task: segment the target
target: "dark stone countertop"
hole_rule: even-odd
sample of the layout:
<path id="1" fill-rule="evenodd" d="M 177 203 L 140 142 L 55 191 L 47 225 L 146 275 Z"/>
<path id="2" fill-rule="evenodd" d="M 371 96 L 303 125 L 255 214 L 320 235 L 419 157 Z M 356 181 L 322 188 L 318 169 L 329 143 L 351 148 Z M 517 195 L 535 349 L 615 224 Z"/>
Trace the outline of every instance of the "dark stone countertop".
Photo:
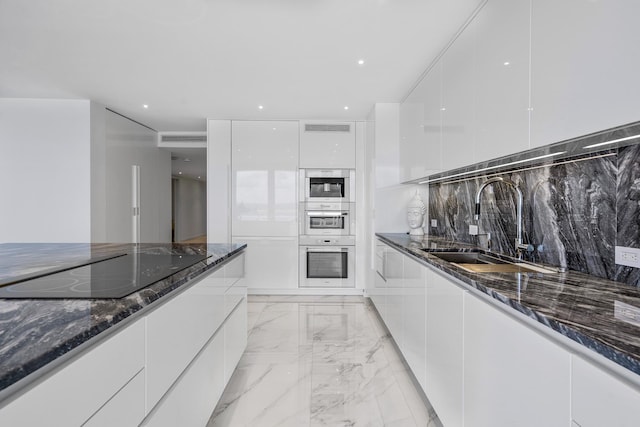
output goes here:
<path id="1" fill-rule="evenodd" d="M 489 296 L 495 302 L 504 304 L 552 330 L 580 344 L 579 348 L 595 352 L 627 370 L 620 370 L 624 373 L 630 372 L 640 375 L 640 326 L 619 319 L 614 316 L 614 304 L 618 302 L 640 308 L 640 290 L 635 287 L 573 271 L 552 274 L 538 273 L 470 273 L 429 253 L 437 251 L 467 251 L 477 249 L 467 244 L 447 241 L 441 238 L 427 236 L 415 238 L 405 234 L 377 233 L 377 237 L 391 246 L 422 261 L 456 279 L 465 285 Z M 636 384 L 640 384 L 640 377 L 633 375 L 626 377 Z"/>
<path id="2" fill-rule="evenodd" d="M 0 280 L 5 281 L 36 272 L 73 264 L 87 259 L 134 251 L 147 254 L 173 254 L 210 255 L 206 259 L 123 298 L 111 299 L 0 299 L 0 400 L 5 399 L 55 366 L 59 361 L 85 349 L 98 335 L 108 333 L 116 325 L 120 326 L 132 316 L 162 298 L 187 285 L 198 276 L 222 263 L 245 248 L 247 244 L 143 244 L 135 246 L 130 244 L 36 243 L 0 244 Z"/>

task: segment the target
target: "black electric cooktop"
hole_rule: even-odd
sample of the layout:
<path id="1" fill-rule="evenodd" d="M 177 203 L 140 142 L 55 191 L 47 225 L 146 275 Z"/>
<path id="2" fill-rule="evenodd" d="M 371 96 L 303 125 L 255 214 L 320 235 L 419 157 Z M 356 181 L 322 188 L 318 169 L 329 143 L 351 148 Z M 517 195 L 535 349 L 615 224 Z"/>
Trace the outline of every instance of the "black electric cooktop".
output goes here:
<path id="1" fill-rule="evenodd" d="M 0 284 L 0 298 L 45 299 L 58 299 L 81 298 L 93 299 L 100 298 L 121 298 L 155 283 L 208 258 L 209 255 L 137 254 L 123 254 L 91 260 L 79 266 L 68 267 L 61 271 L 55 271 L 17 279 Z"/>

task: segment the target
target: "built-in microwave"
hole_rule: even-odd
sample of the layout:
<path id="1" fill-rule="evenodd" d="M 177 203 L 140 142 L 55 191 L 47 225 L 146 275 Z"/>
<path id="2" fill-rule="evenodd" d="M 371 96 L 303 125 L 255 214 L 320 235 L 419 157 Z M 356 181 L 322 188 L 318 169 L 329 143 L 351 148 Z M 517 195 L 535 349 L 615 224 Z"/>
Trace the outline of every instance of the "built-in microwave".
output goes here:
<path id="1" fill-rule="evenodd" d="M 355 202 L 355 170 L 351 169 L 300 169 L 300 182 L 305 184 L 300 186 L 300 200 L 307 202 Z"/>
<path id="2" fill-rule="evenodd" d="M 353 203 L 330 203 L 310 202 L 301 204 L 300 213 L 300 235 L 315 236 L 348 236 L 353 234 L 354 228 L 355 211 Z"/>
<path id="3" fill-rule="evenodd" d="M 354 236 L 343 237 L 323 238 L 301 237 L 299 251 L 299 258 L 300 262 L 299 269 L 299 284 L 300 288 L 318 287 L 351 288 L 355 287 L 355 240 Z"/>

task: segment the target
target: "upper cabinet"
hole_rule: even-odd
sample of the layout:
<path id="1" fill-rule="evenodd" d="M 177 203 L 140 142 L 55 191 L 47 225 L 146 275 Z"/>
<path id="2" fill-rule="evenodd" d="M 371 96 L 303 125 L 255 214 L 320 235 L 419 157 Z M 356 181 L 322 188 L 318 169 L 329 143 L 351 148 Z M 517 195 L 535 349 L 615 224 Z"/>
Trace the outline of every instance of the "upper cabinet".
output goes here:
<path id="1" fill-rule="evenodd" d="M 441 76 L 441 65 L 439 61 L 429 72 L 400 106 L 399 120 L 400 126 L 400 145 L 399 149 L 400 165 L 400 181 L 402 182 L 423 177 L 442 170 L 441 114 L 442 103 L 441 96 L 442 81 Z"/>
<path id="2" fill-rule="evenodd" d="M 297 205 L 298 146 L 298 121 L 232 121 L 231 163 L 232 179 L 231 191 L 232 211 L 232 236 L 298 236 Z M 209 208 L 216 209 L 214 205 Z"/>
<path id="3" fill-rule="evenodd" d="M 355 122 L 315 121 L 301 121 L 299 129 L 300 133 L 300 168 L 347 169 L 356 169 L 356 145 Z"/>
<path id="4" fill-rule="evenodd" d="M 637 24 L 637 18 L 640 14 L 640 2 L 632 0 L 587 1 L 583 0 L 537 0 L 532 2 L 531 56 L 532 74 L 531 88 L 532 98 L 531 147 L 544 145 L 636 121 L 640 110 L 640 87 L 637 83 L 637 71 L 640 66 L 640 57 L 635 53 L 640 42 L 640 28 Z"/>
<path id="5" fill-rule="evenodd" d="M 476 82 L 470 87 L 475 94 L 475 118 L 477 126 L 475 130 L 475 163 L 529 149 L 529 56 L 530 0 L 492 0 L 486 4 L 455 44 L 470 44 L 469 35 L 475 42 L 475 70 Z M 467 87 L 461 80 L 457 84 Z M 466 162 L 462 167 L 474 162 Z"/>

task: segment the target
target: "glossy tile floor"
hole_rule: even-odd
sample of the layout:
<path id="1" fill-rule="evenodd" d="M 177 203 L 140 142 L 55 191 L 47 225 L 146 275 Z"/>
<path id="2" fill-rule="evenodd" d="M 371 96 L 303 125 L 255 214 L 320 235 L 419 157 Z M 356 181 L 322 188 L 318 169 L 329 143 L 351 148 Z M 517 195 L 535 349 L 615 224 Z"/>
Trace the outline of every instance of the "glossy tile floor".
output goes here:
<path id="1" fill-rule="evenodd" d="M 262 427 L 347 426 L 402 426 L 437 427 L 442 425 L 432 409 L 421 397 L 376 312 L 359 297 L 249 296 L 248 321 L 249 332 L 247 348 L 222 397 L 209 422 L 207 427 L 240 426 Z"/>

